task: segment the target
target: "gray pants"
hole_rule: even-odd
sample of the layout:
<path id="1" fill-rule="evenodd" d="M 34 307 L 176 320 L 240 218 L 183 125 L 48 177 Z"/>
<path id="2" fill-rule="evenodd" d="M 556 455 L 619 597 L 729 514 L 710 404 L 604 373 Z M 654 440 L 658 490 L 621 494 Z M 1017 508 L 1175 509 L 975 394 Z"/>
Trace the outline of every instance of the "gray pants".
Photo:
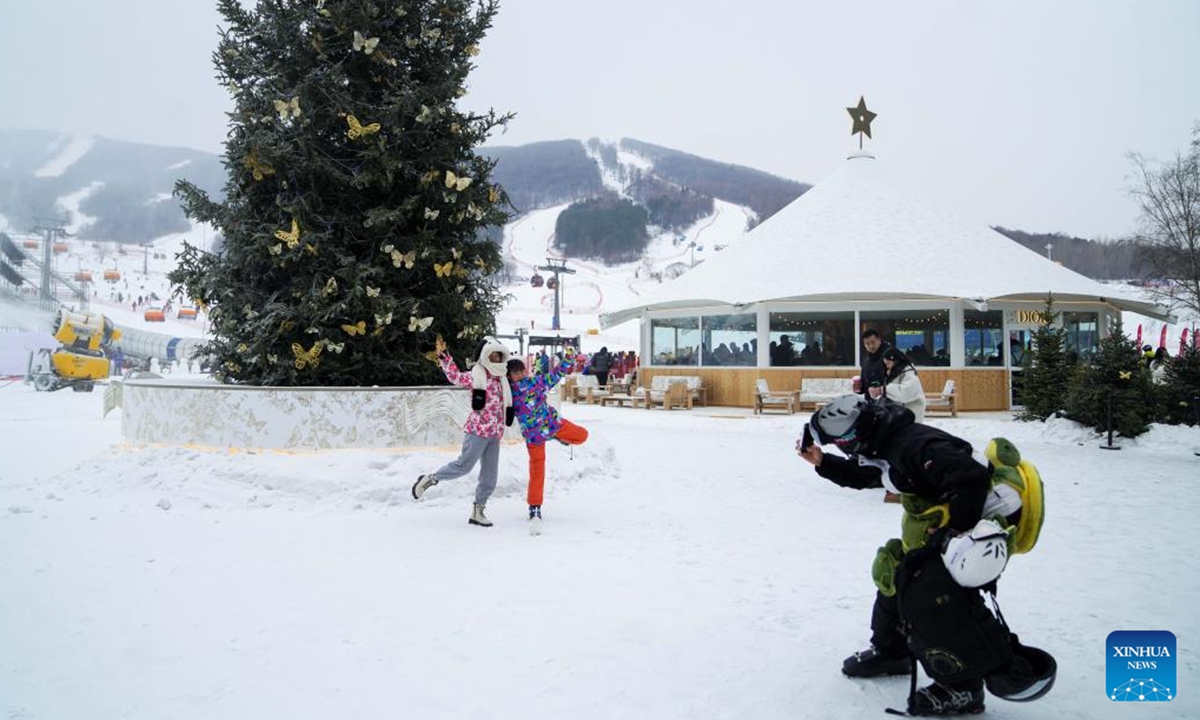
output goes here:
<path id="1" fill-rule="evenodd" d="M 478 462 L 481 466 L 478 483 L 476 488 L 475 499 L 476 504 L 485 505 L 496 487 L 497 481 L 500 438 L 487 438 L 466 432 L 460 456 L 432 474 L 439 482 L 460 477 L 471 471 Z"/>

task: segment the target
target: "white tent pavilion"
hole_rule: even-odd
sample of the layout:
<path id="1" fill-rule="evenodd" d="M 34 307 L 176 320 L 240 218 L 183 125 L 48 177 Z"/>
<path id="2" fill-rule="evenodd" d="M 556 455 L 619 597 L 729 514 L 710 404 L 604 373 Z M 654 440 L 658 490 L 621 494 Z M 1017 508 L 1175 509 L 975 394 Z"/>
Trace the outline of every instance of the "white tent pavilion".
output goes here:
<path id="1" fill-rule="evenodd" d="M 945 379 L 957 380 L 961 408 L 1000 409 L 1012 406 L 1010 371 L 1018 372 L 1032 330 L 1038 326 L 1047 296 L 1052 295 L 1073 352 L 1091 353 L 1102 334 L 1123 309 L 1166 320 L 1169 311 L 1069 270 L 995 232 L 905 194 L 889 181 L 873 154 L 858 151 L 840 169 L 749 233 L 747 239 L 663 286 L 639 304 L 601 317 L 605 328 L 637 318 L 641 320 L 644 374 L 702 374 L 715 390 L 709 396 L 718 404 L 751 405 L 753 380 L 765 376 L 774 387 L 795 388 L 802 377 L 850 377 L 859 368 L 859 332 L 871 326 L 914 357 L 928 392 L 939 391 Z M 804 365 L 804 371 L 779 369 Z"/>

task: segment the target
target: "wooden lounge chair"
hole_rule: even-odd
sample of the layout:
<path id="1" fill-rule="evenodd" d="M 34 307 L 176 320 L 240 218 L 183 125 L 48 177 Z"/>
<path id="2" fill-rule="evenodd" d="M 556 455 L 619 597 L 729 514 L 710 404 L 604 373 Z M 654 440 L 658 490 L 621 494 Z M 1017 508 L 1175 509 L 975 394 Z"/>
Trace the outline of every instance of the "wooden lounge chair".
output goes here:
<path id="1" fill-rule="evenodd" d="M 926 416 L 937 413 L 957 417 L 957 411 L 955 389 L 955 382 L 952 378 L 946 381 L 943 390 L 939 393 L 928 393 L 925 395 L 926 403 Z"/>
<path id="2" fill-rule="evenodd" d="M 761 414 L 767 409 L 774 409 L 785 410 L 788 414 L 792 414 L 799 408 L 799 391 L 771 391 L 766 380 L 759 378 L 756 383 L 754 414 Z"/>

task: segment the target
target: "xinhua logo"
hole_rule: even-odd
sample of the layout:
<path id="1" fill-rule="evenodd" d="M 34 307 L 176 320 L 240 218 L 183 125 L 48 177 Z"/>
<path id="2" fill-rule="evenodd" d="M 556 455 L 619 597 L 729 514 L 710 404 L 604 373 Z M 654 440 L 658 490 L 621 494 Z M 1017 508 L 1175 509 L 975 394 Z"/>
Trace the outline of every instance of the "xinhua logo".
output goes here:
<path id="1" fill-rule="evenodd" d="M 1172 700 L 1177 693 L 1176 638 L 1173 633 L 1166 631 L 1114 631 L 1108 636 L 1106 646 L 1106 666 L 1107 694 L 1113 702 L 1163 702 Z"/>

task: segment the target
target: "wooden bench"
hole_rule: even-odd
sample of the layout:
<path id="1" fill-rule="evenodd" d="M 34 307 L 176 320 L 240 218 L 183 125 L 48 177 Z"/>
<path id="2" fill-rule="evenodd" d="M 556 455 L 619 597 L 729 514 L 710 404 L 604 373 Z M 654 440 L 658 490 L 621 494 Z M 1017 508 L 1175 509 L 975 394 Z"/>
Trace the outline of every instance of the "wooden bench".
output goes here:
<path id="1" fill-rule="evenodd" d="M 926 407 L 926 415 L 939 414 L 957 417 L 956 396 L 955 392 L 956 388 L 955 380 L 949 378 L 940 393 L 925 393 Z"/>
<path id="2" fill-rule="evenodd" d="M 816 408 L 818 403 L 825 404 L 841 396 L 853 393 L 852 380 L 847 378 L 812 378 L 804 377 L 801 381 L 801 388 L 799 394 L 798 409 L 802 409 L 806 405 L 810 405 Z"/>

